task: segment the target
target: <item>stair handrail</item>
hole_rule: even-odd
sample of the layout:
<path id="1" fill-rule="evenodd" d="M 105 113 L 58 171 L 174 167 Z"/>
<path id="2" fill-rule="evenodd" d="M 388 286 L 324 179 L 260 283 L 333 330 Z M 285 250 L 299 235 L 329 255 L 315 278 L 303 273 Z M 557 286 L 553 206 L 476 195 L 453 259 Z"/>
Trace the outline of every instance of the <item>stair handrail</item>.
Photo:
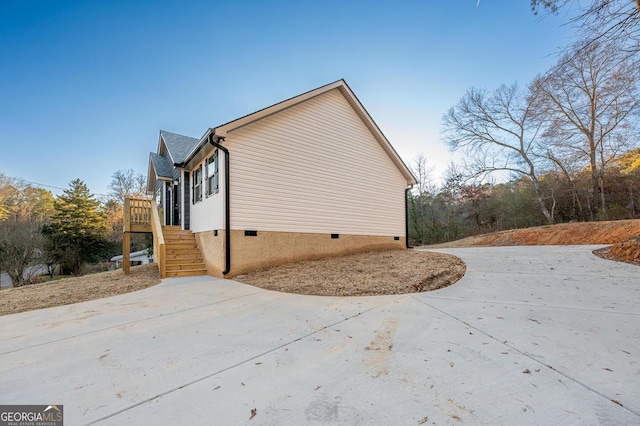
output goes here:
<path id="1" fill-rule="evenodd" d="M 162 278 L 166 278 L 166 248 L 160 217 L 156 203 L 151 201 L 151 222 L 153 238 L 154 252 L 154 256 L 159 266 L 160 276 Z"/>

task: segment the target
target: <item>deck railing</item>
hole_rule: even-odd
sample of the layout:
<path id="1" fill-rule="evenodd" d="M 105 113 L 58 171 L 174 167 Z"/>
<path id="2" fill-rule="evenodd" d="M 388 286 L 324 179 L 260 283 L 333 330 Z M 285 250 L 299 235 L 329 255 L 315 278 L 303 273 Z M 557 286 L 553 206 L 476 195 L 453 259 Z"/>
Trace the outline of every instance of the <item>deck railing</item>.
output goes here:
<path id="1" fill-rule="evenodd" d="M 158 209 L 155 203 L 151 203 L 152 219 L 151 223 L 153 235 L 154 259 L 159 266 L 160 278 L 166 278 L 166 248 Z"/>
<path id="2" fill-rule="evenodd" d="M 166 274 L 165 255 L 166 250 L 159 210 L 152 199 L 137 197 L 126 197 L 124 201 L 123 240 L 123 270 L 125 274 L 130 274 L 130 233 L 152 233 L 155 262 L 159 265 L 160 274 L 161 278 L 165 278 Z"/>
<path id="3" fill-rule="evenodd" d="M 132 197 L 126 197 L 124 204 L 124 232 L 151 232 L 152 213 L 151 206 L 153 203 L 152 199 Z"/>

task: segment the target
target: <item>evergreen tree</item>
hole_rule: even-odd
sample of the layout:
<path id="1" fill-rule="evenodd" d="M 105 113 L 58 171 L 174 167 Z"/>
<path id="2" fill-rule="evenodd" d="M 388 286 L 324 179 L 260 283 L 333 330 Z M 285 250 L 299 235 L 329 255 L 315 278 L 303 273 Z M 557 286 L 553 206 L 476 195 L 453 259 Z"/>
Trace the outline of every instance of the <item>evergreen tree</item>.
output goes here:
<path id="1" fill-rule="evenodd" d="M 84 263 L 97 261 L 106 254 L 107 244 L 106 234 L 107 230 L 106 217 L 100 208 L 100 204 L 90 193 L 86 185 L 79 178 L 71 182 L 68 189 L 54 201 L 55 212 L 51 218 L 51 223 L 43 228 L 43 232 L 47 238 L 46 250 L 48 258 L 60 264 L 62 270 L 78 276 L 81 272 L 81 268 Z"/>

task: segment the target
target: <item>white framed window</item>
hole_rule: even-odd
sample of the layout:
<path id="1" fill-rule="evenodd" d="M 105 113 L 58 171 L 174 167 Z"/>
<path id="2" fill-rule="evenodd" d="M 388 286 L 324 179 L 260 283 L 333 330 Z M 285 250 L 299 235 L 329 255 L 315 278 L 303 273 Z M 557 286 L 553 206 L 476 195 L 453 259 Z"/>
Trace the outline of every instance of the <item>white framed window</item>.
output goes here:
<path id="1" fill-rule="evenodd" d="M 194 204 L 202 200 L 202 164 L 197 169 L 193 171 L 193 194 L 192 199 Z"/>
<path id="2" fill-rule="evenodd" d="M 218 151 L 216 150 L 214 154 L 205 161 L 205 169 L 206 191 L 206 197 L 210 196 L 219 192 L 219 179 L 218 156 Z"/>

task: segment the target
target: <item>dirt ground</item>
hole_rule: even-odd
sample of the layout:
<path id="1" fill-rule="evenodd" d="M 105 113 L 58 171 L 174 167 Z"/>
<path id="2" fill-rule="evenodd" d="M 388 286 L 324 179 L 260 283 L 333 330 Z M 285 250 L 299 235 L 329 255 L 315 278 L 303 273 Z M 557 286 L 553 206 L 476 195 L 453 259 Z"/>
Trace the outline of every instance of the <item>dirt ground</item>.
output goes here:
<path id="1" fill-rule="evenodd" d="M 459 258 L 441 253 L 416 251 L 375 252 L 286 265 L 237 277 L 236 280 L 267 289 L 302 294 L 342 296 L 397 294 L 427 291 L 447 286 L 459 280 L 465 274 L 465 266 Z M 613 246 L 593 252 L 603 258 L 640 265 L 640 219 L 608 222 L 562 224 L 502 232 L 468 238 L 427 248 L 518 245 L 540 245 L 611 244 Z M 125 277 L 121 270 L 112 271 L 15 288 L 0 290 L 0 315 L 4 315 L 48 307 L 80 302 L 139 290 L 157 284 L 160 280 L 157 266 L 152 264 L 132 268 L 132 274 Z"/>
<path id="2" fill-rule="evenodd" d="M 640 219 L 631 220 L 592 222 L 569 223 L 498 232 L 466 238 L 448 243 L 430 246 L 434 248 L 441 247 L 499 246 L 536 245 L 580 245 L 603 244 L 615 244 L 631 237 L 640 235 Z"/>
<path id="3" fill-rule="evenodd" d="M 64 305 L 96 299 L 131 292 L 149 287 L 160 283 L 159 271 L 155 264 L 132 267 L 130 276 L 125 276 L 121 270 L 110 271 L 30 285 L 14 288 L 8 288 L 0 291 L 0 315 L 5 315 L 49 307 Z"/>
<path id="4" fill-rule="evenodd" d="M 594 251 L 594 253 L 600 256 L 611 260 L 622 261 L 640 266 L 640 234 L 626 239 L 619 243 L 615 244 L 608 248 Z"/>
<path id="5" fill-rule="evenodd" d="M 301 294 L 331 296 L 355 296 L 412 293 L 432 290 L 448 286 L 457 281 L 464 275 L 467 266 L 457 257 L 441 253 L 406 250 L 364 253 L 342 257 L 284 265 L 235 277 L 235 280 L 266 289 Z"/>

